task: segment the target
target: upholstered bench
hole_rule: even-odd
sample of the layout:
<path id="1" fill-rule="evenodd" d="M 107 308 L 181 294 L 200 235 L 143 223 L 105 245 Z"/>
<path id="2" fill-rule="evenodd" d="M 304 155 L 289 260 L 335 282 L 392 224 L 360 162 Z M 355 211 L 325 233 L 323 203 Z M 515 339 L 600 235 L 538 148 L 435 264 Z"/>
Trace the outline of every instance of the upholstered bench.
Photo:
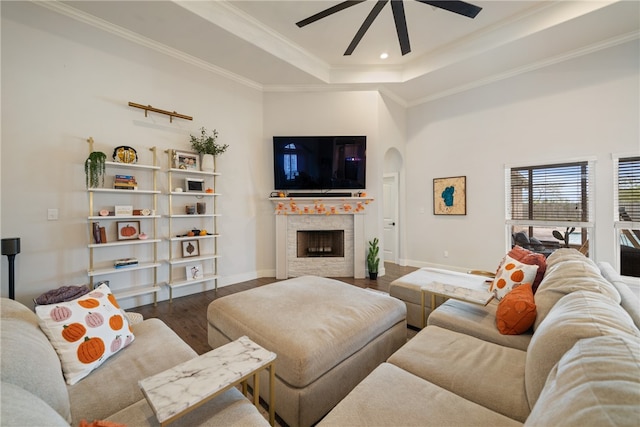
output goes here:
<path id="1" fill-rule="evenodd" d="M 276 413 L 290 426 L 310 426 L 317 422 L 374 369 L 405 343 L 407 338 L 405 305 L 401 301 L 382 294 L 371 292 L 333 279 L 311 276 L 304 276 L 270 284 L 214 300 L 208 307 L 208 341 L 213 349 L 245 335 L 265 348 L 277 353 L 275 400 Z M 261 387 L 260 391 L 263 398 L 268 401 L 268 387 Z M 261 382 L 267 381 L 266 374 Z"/>

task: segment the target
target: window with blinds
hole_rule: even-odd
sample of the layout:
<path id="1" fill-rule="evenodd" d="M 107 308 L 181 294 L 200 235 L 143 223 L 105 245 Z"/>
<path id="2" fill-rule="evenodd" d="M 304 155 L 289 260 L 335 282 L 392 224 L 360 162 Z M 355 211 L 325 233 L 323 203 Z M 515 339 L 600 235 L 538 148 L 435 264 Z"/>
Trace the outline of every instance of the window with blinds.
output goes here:
<path id="1" fill-rule="evenodd" d="M 589 195 L 588 162 L 510 168 L 511 220 L 526 220 L 560 222 L 564 221 L 575 222 L 589 222 Z"/>
<path id="2" fill-rule="evenodd" d="M 615 194 L 617 203 L 616 208 L 617 217 L 615 223 L 619 240 L 619 248 L 618 257 L 620 274 L 624 276 L 640 277 L 640 157 L 620 157 L 614 156 L 614 160 L 617 164 L 616 170 L 617 174 Z"/>
<path id="3" fill-rule="evenodd" d="M 618 159 L 618 209 L 620 217 L 620 221 L 631 221 L 640 222 L 640 157 L 630 157 L 628 158 L 622 158 Z"/>

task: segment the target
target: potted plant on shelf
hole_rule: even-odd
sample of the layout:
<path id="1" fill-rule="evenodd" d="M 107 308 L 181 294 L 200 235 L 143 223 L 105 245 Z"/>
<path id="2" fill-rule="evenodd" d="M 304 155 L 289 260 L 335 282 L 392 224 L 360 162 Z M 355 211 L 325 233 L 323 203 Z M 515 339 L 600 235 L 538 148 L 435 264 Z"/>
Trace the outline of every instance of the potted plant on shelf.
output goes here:
<path id="1" fill-rule="evenodd" d="M 213 172 L 215 168 L 214 158 L 225 152 L 228 147 L 228 144 L 217 144 L 218 132 L 215 128 L 209 135 L 203 126 L 200 130 L 200 136 L 190 135 L 190 138 L 192 149 L 201 154 L 201 170 L 209 172 Z"/>
<path id="2" fill-rule="evenodd" d="M 378 244 L 379 240 L 378 238 L 374 238 L 373 241 L 369 241 L 369 248 L 367 256 L 367 263 L 369 274 L 370 280 L 376 280 L 377 278 L 379 263 L 380 260 L 378 256 L 379 248 Z"/>
<path id="3" fill-rule="evenodd" d="M 92 151 L 85 161 L 84 167 L 86 178 L 86 188 L 94 188 L 104 185 L 104 181 L 106 154 L 99 151 Z"/>

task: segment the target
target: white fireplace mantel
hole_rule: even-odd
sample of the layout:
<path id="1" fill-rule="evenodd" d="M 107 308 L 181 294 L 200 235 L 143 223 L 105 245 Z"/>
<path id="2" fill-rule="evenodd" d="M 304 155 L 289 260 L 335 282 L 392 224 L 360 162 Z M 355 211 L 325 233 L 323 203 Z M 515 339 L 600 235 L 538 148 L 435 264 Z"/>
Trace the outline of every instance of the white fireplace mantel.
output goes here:
<path id="1" fill-rule="evenodd" d="M 305 258 L 310 263 L 322 263 L 322 273 L 326 272 L 326 276 L 331 277 L 331 272 L 347 272 L 355 278 L 365 278 L 365 261 L 364 220 L 366 212 L 366 206 L 374 199 L 362 197 L 349 197 L 305 198 L 269 198 L 275 205 L 276 239 L 276 279 L 282 279 L 302 275 L 298 267 L 289 269 L 292 264 L 289 259 L 296 252 L 292 246 L 290 233 L 295 232 L 296 228 L 305 229 L 316 229 L 326 223 L 329 229 L 336 229 L 336 223 L 340 223 L 345 231 L 345 238 L 349 235 L 349 241 L 345 240 L 345 257 L 336 259 L 328 258 Z M 318 273 L 317 268 L 311 268 L 308 274 L 325 275 Z M 335 269 L 330 266 L 331 261 L 336 263 Z M 345 262 L 350 261 L 350 265 L 345 266 Z"/>

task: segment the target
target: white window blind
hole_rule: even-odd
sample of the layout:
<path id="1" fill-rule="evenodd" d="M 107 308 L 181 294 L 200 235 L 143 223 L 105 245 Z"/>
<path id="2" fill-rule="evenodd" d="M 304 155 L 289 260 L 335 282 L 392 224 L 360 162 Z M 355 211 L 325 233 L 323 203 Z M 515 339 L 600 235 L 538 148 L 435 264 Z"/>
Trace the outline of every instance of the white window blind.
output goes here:
<path id="1" fill-rule="evenodd" d="M 544 165 L 510 168 L 510 210 L 512 220 L 518 220 L 560 222 L 590 222 L 589 195 L 589 162 L 582 162 L 548 165 Z"/>
<path id="2" fill-rule="evenodd" d="M 623 221 L 640 222 L 640 157 L 618 158 L 618 177 L 617 181 L 618 187 L 618 206 L 619 220 Z"/>

